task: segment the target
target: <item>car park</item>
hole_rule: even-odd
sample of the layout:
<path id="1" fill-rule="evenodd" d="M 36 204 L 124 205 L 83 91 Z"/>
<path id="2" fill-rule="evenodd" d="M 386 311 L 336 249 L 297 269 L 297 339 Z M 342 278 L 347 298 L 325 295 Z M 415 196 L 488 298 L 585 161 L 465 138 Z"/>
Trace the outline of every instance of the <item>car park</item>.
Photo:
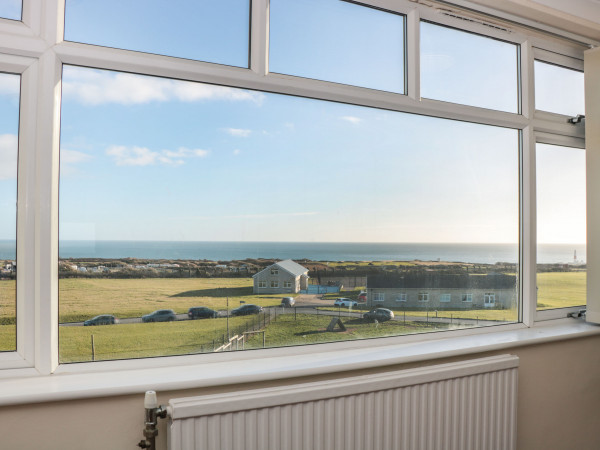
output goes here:
<path id="1" fill-rule="evenodd" d="M 245 304 L 235 309 L 231 310 L 230 315 L 233 316 L 239 316 L 246 315 L 257 314 L 263 311 L 263 309 L 261 306 L 250 304 Z"/>
<path id="2" fill-rule="evenodd" d="M 177 320 L 176 315 L 174 311 L 170 309 L 164 309 L 162 310 L 157 310 L 149 314 L 142 316 L 142 322 L 168 322 Z"/>
<path id="3" fill-rule="evenodd" d="M 193 307 L 189 308 L 188 313 L 188 317 L 190 320 L 206 318 L 214 318 L 219 317 L 219 312 L 211 309 L 207 307 L 201 307 Z"/>
<path id="4" fill-rule="evenodd" d="M 357 307 L 358 303 L 348 298 L 337 298 L 334 303 L 334 306 L 353 307 Z"/>
<path id="5" fill-rule="evenodd" d="M 373 321 L 378 320 L 376 321 L 380 322 L 391 320 L 394 318 L 394 314 L 391 310 L 384 308 L 377 308 L 367 312 L 363 315 L 363 319 Z"/>
<path id="6" fill-rule="evenodd" d="M 291 307 L 295 305 L 295 299 L 292 297 L 283 297 L 281 301 L 281 306 L 284 307 Z"/>
<path id="7" fill-rule="evenodd" d="M 91 319 L 84 321 L 83 326 L 88 326 L 105 325 L 118 324 L 120 320 L 112 315 L 105 314 L 103 315 L 98 315 Z"/>

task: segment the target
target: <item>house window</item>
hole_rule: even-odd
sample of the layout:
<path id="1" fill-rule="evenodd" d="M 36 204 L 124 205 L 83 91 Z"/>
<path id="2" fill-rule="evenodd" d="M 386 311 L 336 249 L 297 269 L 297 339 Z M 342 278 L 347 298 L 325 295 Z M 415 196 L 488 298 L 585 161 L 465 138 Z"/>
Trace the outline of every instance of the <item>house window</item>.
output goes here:
<path id="1" fill-rule="evenodd" d="M 440 295 L 440 302 L 450 302 L 451 300 L 451 294 L 447 293 L 445 293 Z"/>
<path id="2" fill-rule="evenodd" d="M 494 293 L 485 293 L 484 296 L 484 305 L 487 306 L 494 306 L 495 304 L 495 297 L 496 297 Z"/>
<path id="3" fill-rule="evenodd" d="M 277 281 L 271 281 L 270 286 L 272 288 L 278 288 L 279 286 L 279 282 Z"/>
<path id="4" fill-rule="evenodd" d="M 270 275 L 278 275 L 279 272 L 278 269 L 271 269 L 270 273 L 272 274 Z"/>
<path id="5" fill-rule="evenodd" d="M 373 300 L 375 302 L 384 302 L 385 300 L 385 293 L 374 293 Z"/>
<path id="6" fill-rule="evenodd" d="M 14 351 L 16 347 L 16 316 L 17 240 L 17 174 L 19 119 L 20 75 L 0 73 L 0 138 L 0 320 L 0 351 Z"/>
<path id="7" fill-rule="evenodd" d="M 472 293 L 464 293 L 466 294 L 462 294 L 462 302 L 472 303 Z"/>
<path id="8" fill-rule="evenodd" d="M 284 284 L 284 288 L 291 288 L 292 286 L 292 282 L 288 281 L 285 281 Z"/>
<path id="9" fill-rule="evenodd" d="M 266 288 L 267 286 L 267 282 L 265 281 L 259 281 L 258 283 L 258 287 L 261 288 Z"/>
<path id="10" fill-rule="evenodd" d="M 406 302 L 407 300 L 407 294 L 405 293 L 399 293 L 398 295 L 397 293 L 396 300 L 398 302 Z"/>
<path id="11" fill-rule="evenodd" d="M 418 301 L 421 302 L 428 302 L 429 300 L 429 293 L 427 292 L 419 292 L 418 295 Z"/>

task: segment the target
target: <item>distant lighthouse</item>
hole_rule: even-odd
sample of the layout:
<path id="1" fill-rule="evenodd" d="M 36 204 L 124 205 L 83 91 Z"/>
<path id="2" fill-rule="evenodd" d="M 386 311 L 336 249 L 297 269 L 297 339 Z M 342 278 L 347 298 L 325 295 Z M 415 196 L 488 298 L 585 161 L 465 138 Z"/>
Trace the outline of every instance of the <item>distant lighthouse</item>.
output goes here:
<path id="1" fill-rule="evenodd" d="M 577 261 L 577 254 L 575 249 L 574 251 L 574 263 L 578 262 Z"/>

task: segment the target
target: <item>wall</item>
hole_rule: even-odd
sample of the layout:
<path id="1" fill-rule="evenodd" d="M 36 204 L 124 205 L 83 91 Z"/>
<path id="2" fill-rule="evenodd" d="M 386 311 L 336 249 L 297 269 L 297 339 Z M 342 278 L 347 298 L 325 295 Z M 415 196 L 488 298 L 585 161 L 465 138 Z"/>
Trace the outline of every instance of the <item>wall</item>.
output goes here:
<path id="1" fill-rule="evenodd" d="M 600 448 L 600 363 L 600 336 L 517 348 L 507 351 L 490 352 L 476 356 L 511 353 L 520 357 L 518 408 L 518 448 L 524 450 L 536 449 L 561 450 L 568 448 L 580 450 Z M 143 419 L 143 394 L 11 407 L 0 409 L 0 448 L 14 450 L 39 448 L 68 450 L 133 449 L 142 437 Z M 164 404 L 169 398 L 230 391 L 241 389 L 328 379 L 343 375 L 334 375 L 239 386 L 230 386 L 207 389 L 159 393 L 159 401 Z M 382 369 L 348 373 L 342 376 L 363 374 L 418 366 L 422 363 L 400 366 L 391 366 Z M 158 450 L 166 449 L 165 421 L 161 422 Z M 433 364 L 466 358 L 454 358 L 427 362 Z"/>

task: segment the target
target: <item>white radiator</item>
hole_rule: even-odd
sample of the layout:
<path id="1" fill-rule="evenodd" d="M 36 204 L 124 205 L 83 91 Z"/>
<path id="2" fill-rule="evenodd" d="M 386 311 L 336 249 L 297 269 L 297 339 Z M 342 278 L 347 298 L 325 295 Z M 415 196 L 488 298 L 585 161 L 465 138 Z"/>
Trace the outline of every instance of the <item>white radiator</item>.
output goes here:
<path id="1" fill-rule="evenodd" d="M 350 450 L 417 450 L 421 449 L 458 450 L 507 450 L 516 448 L 517 356 L 502 355 L 447 364 L 320 382 L 170 400 L 169 450 Z"/>

